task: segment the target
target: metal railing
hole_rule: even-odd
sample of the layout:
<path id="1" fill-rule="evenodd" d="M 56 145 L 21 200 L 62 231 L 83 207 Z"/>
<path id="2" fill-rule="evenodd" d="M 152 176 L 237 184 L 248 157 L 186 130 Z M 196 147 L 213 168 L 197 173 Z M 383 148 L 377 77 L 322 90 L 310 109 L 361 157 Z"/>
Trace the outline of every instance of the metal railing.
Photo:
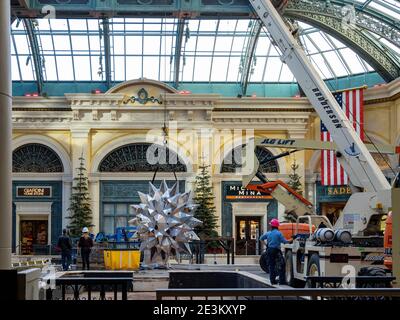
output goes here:
<path id="1" fill-rule="evenodd" d="M 54 244 L 48 244 L 42 245 L 36 244 L 32 244 L 32 250 L 29 254 L 25 254 L 22 249 L 23 247 L 22 241 L 17 244 L 15 248 L 15 253 L 19 255 L 37 256 L 44 255 L 48 255 L 57 254 L 55 249 L 56 245 Z"/>
<path id="2" fill-rule="evenodd" d="M 279 289 L 275 288 L 267 289 L 263 288 L 256 288 L 252 289 L 162 289 L 156 290 L 156 300 L 166 300 L 165 298 L 176 300 L 266 300 L 385 300 L 400 299 L 400 289 L 396 288 L 358 288 L 354 289 L 332 288 Z"/>
<path id="3" fill-rule="evenodd" d="M 226 253 L 227 264 L 235 264 L 234 240 L 233 238 L 227 237 L 213 237 L 211 238 L 206 238 L 201 240 L 195 241 L 190 242 L 190 245 L 192 253 L 191 261 L 197 264 L 203 264 L 205 261 L 205 254 L 207 254 L 207 249 L 212 245 L 216 246 L 216 248 L 220 248 L 225 255 Z"/>
<path id="4" fill-rule="evenodd" d="M 127 295 L 128 289 L 133 280 L 131 277 L 77 277 L 71 276 L 69 277 L 61 277 L 55 280 L 55 284 L 56 288 L 50 288 L 46 289 L 46 300 L 127 300 L 128 296 Z M 61 296 L 57 290 L 57 286 L 61 291 Z"/>

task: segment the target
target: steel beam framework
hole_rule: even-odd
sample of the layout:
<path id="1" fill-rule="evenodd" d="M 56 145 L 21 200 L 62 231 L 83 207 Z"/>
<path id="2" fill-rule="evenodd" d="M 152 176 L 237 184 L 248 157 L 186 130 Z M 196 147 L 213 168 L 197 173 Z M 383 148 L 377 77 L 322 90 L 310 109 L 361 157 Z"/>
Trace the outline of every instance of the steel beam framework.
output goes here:
<path id="1" fill-rule="evenodd" d="M 366 7 L 354 7 L 355 15 L 352 22 L 358 27 L 369 31 L 376 34 L 397 46 L 400 47 L 400 22 L 392 20 L 387 16 L 383 16 L 375 11 Z M 295 19 L 300 18 L 304 15 L 309 16 L 310 14 L 328 17 L 343 21 L 346 14 L 343 10 L 345 5 L 355 4 L 349 1 L 330 1 L 329 5 L 325 0 L 293 0 L 288 2 L 288 6 L 285 8 L 284 15 Z"/>
<path id="2" fill-rule="evenodd" d="M 38 94 L 43 94 L 43 82 L 44 84 L 43 69 L 42 56 L 40 52 L 39 43 L 35 31 L 35 26 L 32 19 L 23 19 L 23 21 L 27 34 L 30 46 L 31 53 L 34 64 L 34 68 L 36 79 Z"/>
<path id="3" fill-rule="evenodd" d="M 112 79 L 111 56 L 111 52 L 110 31 L 110 26 L 109 19 L 105 17 L 102 21 L 103 29 L 103 39 L 104 47 L 105 69 L 105 80 L 107 89 L 111 89 Z"/>
<path id="4" fill-rule="evenodd" d="M 400 23 L 377 11 L 368 4 L 354 6 L 354 2 L 349 0 L 291 0 L 283 13 L 287 18 L 305 22 L 326 32 L 338 39 L 350 47 L 373 67 L 386 81 L 390 81 L 400 76 L 400 58 L 369 33 L 370 32 L 400 47 Z M 256 18 L 247 0 L 233 0 L 229 5 L 223 3 L 219 0 L 191 0 L 183 2 L 176 0 L 171 0 L 167 3 L 156 0 L 146 4 L 139 4 L 133 0 L 131 5 L 127 1 L 111 0 L 107 2 L 95 0 L 89 1 L 85 4 L 72 2 L 67 3 L 54 0 L 45 2 L 54 6 L 57 18 L 68 17 L 95 17 L 103 19 L 104 29 L 105 79 L 108 88 L 112 84 L 112 72 L 109 17 L 126 17 L 130 16 L 143 17 L 179 17 L 176 35 L 174 58 L 174 66 L 172 79 L 174 86 L 178 88 L 182 56 L 181 56 L 184 28 L 181 22 L 191 18 Z M 241 91 L 246 92 L 253 60 L 253 53 L 259 36 L 252 35 L 244 56 L 243 71 L 240 76 Z M 44 5 L 38 0 L 24 1 L 16 5 L 18 1 L 13 0 L 13 15 L 18 16 L 43 16 L 42 10 Z M 346 27 L 343 22 L 343 8 L 350 5 L 355 8 L 354 26 Z M 374 2 L 381 3 L 382 1 L 375 0 Z"/>
<path id="5" fill-rule="evenodd" d="M 262 24 L 258 20 L 253 23 L 252 28 L 250 32 L 250 36 L 248 40 L 246 50 L 243 58 L 243 66 L 240 84 L 243 97 L 247 94 L 247 89 L 254 59 L 254 55 L 257 44 L 262 28 Z"/>
<path id="6" fill-rule="evenodd" d="M 173 82 L 173 86 L 177 89 L 179 85 L 180 67 L 181 64 L 182 50 L 183 41 L 185 24 L 185 19 L 179 19 L 177 23 L 177 29 L 176 33 L 174 59 L 174 69 Z"/>
<path id="7" fill-rule="evenodd" d="M 196 17 L 213 18 L 250 18 L 255 16 L 247 0 L 233 0 L 229 1 L 213 0 L 193 0 L 181 1 L 177 0 L 161 1 L 156 0 L 143 2 L 134 1 L 108 0 L 110 1 L 98 0 L 87 1 L 87 3 L 77 2 L 73 0 L 68 1 L 48 0 L 44 3 L 39 0 L 10 0 L 14 14 L 20 17 L 38 17 L 43 16 L 47 13 L 42 12 L 45 5 L 52 5 L 56 11 L 57 16 L 61 18 L 76 17 L 88 18 L 88 16 L 97 18 L 106 17 L 126 17 L 130 16 L 143 17 L 169 17 L 192 18 Z M 324 13 L 330 14 L 337 11 L 337 7 L 352 6 L 359 13 L 360 23 L 366 16 L 371 17 L 385 24 L 391 28 L 399 28 L 399 23 L 395 19 L 370 7 L 370 1 L 358 4 L 351 0 L 290 0 L 288 6 L 292 8 L 298 4 L 313 3 L 317 6 L 323 5 L 326 8 Z M 393 10 L 393 8 L 380 0 L 372 1 L 387 9 Z M 362 23 L 365 27 L 369 27 L 368 23 Z M 400 15 L 400 9 L 396 12 Z"/>
<path id="8" fill-rule="evenodd" d="M 361 29 L 355 26 L 348 26 L 335 17 L 322 15 L 319 13 L 315 13 L 305 10 L 301 14 L 297 14 L 289 17 L 302 21 L 317 27 L 341 41 L 349 47 L 350 47 L 373 67 L 385 80 L 389 82 L 399 77 L 400 75 L 400 62 L 385 48 L 375 39 L 366 35 Z"/>

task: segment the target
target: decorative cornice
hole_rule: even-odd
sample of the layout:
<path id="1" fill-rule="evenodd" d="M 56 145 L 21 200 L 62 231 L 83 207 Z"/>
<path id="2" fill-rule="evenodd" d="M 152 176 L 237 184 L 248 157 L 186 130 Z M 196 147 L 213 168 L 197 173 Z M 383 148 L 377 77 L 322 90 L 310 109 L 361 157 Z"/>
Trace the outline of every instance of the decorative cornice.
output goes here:
<path id="1" fill-rule="evenodd" d="M 32 112 L 30 111 L 37 112 L 69 112 L 73 109 L 69 108 L 30 108 L 32 107 L 26 108 L 21 108 L 15 107 L 17 108 L 12 108 L 12 112 L 17 111 Z"/>
<path id="2" fill-rule="evenodd" d="M 395 101 L 400 99 L 400 78 L 399 78 L 389 83 L 376 86 L 366 89 L 364 95 L 364 104 L 369 105 L 387 102 Z"/>
<path id="3" fill-rule="evenodd" d="M 250 107 L 248 106 L 257 107 L 266 107 L 264 106 L 273 107 L 286 107 L 288 104 L 294 108 L 300 107 L 304 108 L 308 108 L 312 107 L 307 97 L 277 97 L 273 98 L 269 97 L 248 97 L 236 98 L 222 97 L 216 101 L 217 107 L 223 106 L 224 107 L 228 106 L 237 107 Z"/>
<path id="4" fill-rule="evenodd" d="M 96 106 L 109 108 L 111 106 L 118 106 L 122 105 L 124 100 L 125 96 L 124 94 L 89 94 L 83 93 L 81 94 L 65 94 L 66 100 L 70 104 L 72 108 L 87 106 Z"/>
<path id="5" fill-rule="evenodd" d="M 370 105 L 382 103 L 395 101 L 399 99 L 400 99 L 400 93 L 397 94 L 391 97 L 385 98 L 381 98 L 365 101 L 364 105 Z"/>
<path id="6" fill-rule="evenodd" d="M 297 113 L 302 112 L 311 113 L 315 111 L 314 109 L 310 108 L 305 109 L 285 108 L 219 108 L 214 110 L 217 112 L 295 112 Z"/>
<path id="7" fill-rule="evenodd" d="M 58 110 L 58 112 L 50 113 L 46 110 L 40 112 L 36 109 L 32 110 L 28 109 L 23 111 L 19 110 L 14 110 L 12 114 L 12 120 L 14 124 L 30 124 L 34 123 L 38 124 L 55 123 L 70 123 L 72 119 L 72 115 L 70 110 L 62 112 Z"/>
<path id="8" fill-rule="evenodd" d="M 70 122 L 72 118 L 68 117 L 40 117 L 18 116 L 14 116 L 12 117 L 13 123 L 53 123 Z"/>
<path id="9" fill-rule="evenodd" d="M 296 118 L 294 117 L 290 118 L 268 117 L 263 118 L 257 117 L 250 117 L 252 116 L 233 118 L 219 118 L 214 116 L 213 118 L 213 122 L 218 123 L 223 123 L 230 122 L 241 123 L 245 122 L 250 123 L 258 123 L 263 122 L 261 123 L 280 124 L 307 124 L 308 122 L 308 118 Z"/>
<path id="10" fill-rule="evenodd" d="M 44 110 L 47 111 L 51 108 L 51 111 L 70 111 L 71 109 L 65 97 L 51 97 L 47 98 L 39 97 L 24 97 L 14 96 L 13 99 L 13 110 L 20 111 L 40 111 Z"/>

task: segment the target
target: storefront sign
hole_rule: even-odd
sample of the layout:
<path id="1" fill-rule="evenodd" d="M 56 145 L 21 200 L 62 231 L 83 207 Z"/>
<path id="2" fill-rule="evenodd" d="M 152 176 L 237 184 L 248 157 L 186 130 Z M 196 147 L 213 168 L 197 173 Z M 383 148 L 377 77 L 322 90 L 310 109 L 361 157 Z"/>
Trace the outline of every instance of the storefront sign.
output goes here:
<path id="1" fill-rule="evenodd" d="M 319 183 L 317 183 L 317 203 L 322 203 L 345 202 L 348 200 L 352 193 L 350 187 L 346 185 L 338 186 L 323 186 Z"/>
<path id="2" fill-rule="evenodd" d="M 258 191 L 249 190 L 241 186 L 233 185 L 229 185 L 227 186 L 226 187 L 226 199 L 230 200 L 243 199 L 272 199 L 272 196 L 268 193 L 266 193 Z"/>
<path id="3" fill-rule="evenodd" d="M 52 192 L 52 188 L 50 187 L 17 187 L 17 197 L 51 197 Z"/>
<path id="4" fill-rule="evenodd" d="M 349 195 L 349 197 L 352 193 L 350 187 L 346 186 L 339 186 L 337 187 L 327 187 L 326 191 L 326 195 L 329 196 L 336 196 Z"/>

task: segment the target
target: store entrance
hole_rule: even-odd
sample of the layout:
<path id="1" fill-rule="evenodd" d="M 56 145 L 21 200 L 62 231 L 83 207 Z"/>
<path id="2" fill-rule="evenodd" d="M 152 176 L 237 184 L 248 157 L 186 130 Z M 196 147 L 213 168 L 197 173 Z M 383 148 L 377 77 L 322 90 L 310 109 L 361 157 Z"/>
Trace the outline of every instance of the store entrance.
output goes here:
<path id="1" fill-rule="evenodd" d="M 20 253 L 23 255 L 29 255 L 38 254 L 42 252 L 47 252 L 48 242 L 48 220 L 20 220 Z"/>
<path id="2" fill-rule="evenodd" d="M 261 252 L 259 239 L 260 235 L 261 217 L 254 216 L 250 217 L 236 216 L 236 255 L 259 255 Z"/>

